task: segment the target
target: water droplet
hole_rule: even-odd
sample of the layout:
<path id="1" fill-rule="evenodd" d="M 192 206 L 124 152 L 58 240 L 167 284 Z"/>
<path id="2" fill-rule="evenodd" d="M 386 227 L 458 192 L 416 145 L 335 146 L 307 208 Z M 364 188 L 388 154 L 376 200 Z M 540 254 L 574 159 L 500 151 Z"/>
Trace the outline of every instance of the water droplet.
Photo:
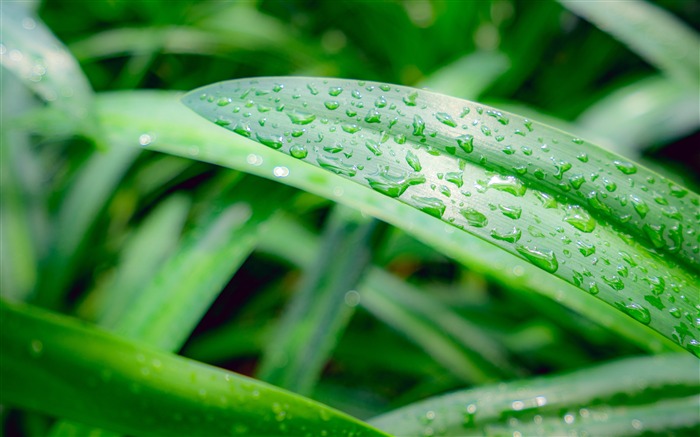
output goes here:
<path id="1" fill-rule="evenodd" d="M 638 215 L 642 218 L 646 217 L 646 216 L 650 209 L 646 202 L 635 195 L 629 195 L 629 199 Z"/>
<path id="2" fill-rule="evenodd" d="M 577 138 L 573 138 L 572 141 L 574 143 L 578 145 L 581 145 L 585 142 L 581 139 Z"/>
<path id="3" fill-rule="evenodd" d="M 298 144 L 294 144 L 296 145 L 291 146 L 289 152 L 290 150 L 290 155 L 298 159 L 303 159 L 307 157 L 308 155 L 308 151 L 304 145 Z"/>
<path id="4" fill-rule="evenodd" d="M 457 143 L 460 148 L 466 153 L 471 153 L 473 150 L 473 142 L 474 138 L 471 134 L 466 134 L 464 135 L 456 138 Z"/>
<path id="5" fill-rule="evenodd" d="M 380 114 L 377 110 L 373 109 L 371 110 L 370 110 L 366 116 L 365 115 L 364 121 L 368 123 L 380 123 L 380 119 L 381 115 Z"/>
<path id="6" fill-rule="evenodd" d="M 387 168 L 379 170 L 377 174 L 368 176 L 365 178 L 368 182 L 371 188 L 390 197 L 398 197 L 405 192 L 408 187 L 412 185 L 417 185 L 425 182 L 425 176 L 418 174 L 391 174 Z"/>
<path id="7" fill-rule="evenodd" d="M 480 212 L 472 208 L 468 207 L 460 210 L 460 214 L 465 218 L 470 226 L 479 228 L 484 227 L 488 224 L 488 220 L 486 216 Z"/>
<path id="8" fill-rule="evenodd" d="M 463 172 L 449 172 L 445 174 L 445 180 L 454 184 L 458 187 L 462 187 L 463 185 Z"/>
<path id="9" fill-rule="evenodd" d="M 629 162 L 622 161 L 616 160 L 617 161 L 613 161 L 613 163 L 618 170 L 627 175 L 636 173 L 637 171 L 637 167 L 633 164 Z"/>
<path id="10" fill-rule="evenodd" d="M 501 112 L 493 110 L 488 110 L 490 111 L 486 111 L 487 115 L 488 115 L 495 118 L 499 123 L 503 125 L 507 125 L 509 123 L 509 119 L 504 116 Z"/>
<path id="11" fill-rule="evenodd" d="M 548 272 L 553 273 L 557 271 L 558 267 L 558 262 L 555 255 L 552 250 L 534 247 L 530 247 L 522 245 L 517 245 L 516 250 L 533 264 Z"/>
<path id="12" fill-rule="evenodd" d="M 518 179 L 513 176 L 509 176 L 495 175 L 485 183 L 486 187 L 509 193 L 517 197 L 521 197 L 524 196 L 527 190 L 526 186 Z"/>
<path id="13" fill-rule="evenodd" d="M 431 197 L 423 197 L 413 195 L 408 203 L 413 206 L 422 211 L 434 217 L 441 218 L 445 211 L 446 207 L 444 203 L 440 199 Z"/>
<path id="14" fill-rule="evenodd" d="M 325 107 L 330 110 L 334 110 L 338 108 L 340 105 L 341 104 L 337 101 L 333 100 L 329 100 L 324 102 Z"/>
<path id="15" fill-rule="evenodd" d="M 357 172 L 357 168 L 354 166 L 349 164 L 343 163 L 341 158 L 317 156 L 317 162 L 319 166 L 323 168 L 331 171 L 336 174 L 345 175 L 345 176 L 354 177 Z"/>
<path id="16" fill-rule="evenodd" d="M 304 125 L 312 123 L 316 118 L 315 114 L 303 111 L 297 110 L 287 111 L 287 114 L 291 122 L 294 124 Z"/>
<path id="17" fill-rule="evenodd" d="M 252 134 L 252 130 L 248 124 L 243 122 L 240 122 L 236 124 L 232 130 L 236 133 L 240 135 L 245 137 L 250 138 Z"/>
<path id="18" fill-rule="evenodd" d="M 379 143 L 373 140 L 366 140 L 365 145 L 370 152 L 374 155 L 377 156 L 381 156 L 382 154 Z"/>
<path id="19" fill-rule="evenodd" d="M 412 126 L 413 124 L 413 135 L 416 136 L 424 136 L 425 124 L 425 123 L 421 116 L 416 114 L 417 115 L 414 115 Z"/>
<path id="20" fill-rule="evenodd" d="M 448 126 L 453 127 L 457 127 L 457 123 L 454 120 L 450 115 L 444 112 L 440 112 L 436 114 L 435 115 L 436 119 L 442 123 Z"/>
<path id="21" fill-rule="evenodd" d="M 362 97 L 362 95 L 359 90 L 353 90 L 351 93 L 352 97 L 356 99 L 361 99 Z"/>
<path id="22" fill-rule="evenodd" d="M 232 104 L 232 99 L 227 97 L 221 97 L 216 101 L 217 106 L 223 107 L 229 105 L 231 102 Z"/>
<path id="23" fill-rule="evenodd" d="M 578 190 L 583 184 L 585 181 L 585 177 L 581 174 L 574 174 L 576 175 L 572 175 L 569 179 L 569 181 L 572 187 Z"/>
<path id="24" fill-rule="evenodd" d="M 412 152 L 409 150 L 406 154 L 406 161 L 411 167 L 414 171 L 419 172 L 422 170 L 422 167 L 418 157 Z"/>
<path id="25" fill-rule="evenodd" d="M 678 308 L 674 307 L 669 309 L 669 312 L 673 317 L 678 319 L 681 318 L 681 312 Z"/>
<path id="26" fill-rule="evenodd" d="M 257 141 L 273 149 L 280 149 L 283 144 L 283 137 L 274 135 L 274 134 L 267 135 L 256 133 L 256 137 Z"/>
<path id="27" fill-rule="evenodd" d="M 490 232 L 491 237 L 498 240 L 513 243 L 517 242 L 521 237 L 521 230 L 515 227 L 509 231 L 501 232 L 495 229 Z"/>
<path id="28" fill-rule="evenodd" d="M 577 241 L 577 245 L 579 248 L 579 252 L 585 257 L 587 257 L 595 253 L 596 249 L 594 245 L 586 243 L 587 242 L 581 241 Z"/>
<path id="29" fill-rule="evenodd" d="M 623 281 L 618 276 L 614 275 L 610 277 L 605 276 L 601 276 L 604 282 L 608 284 L 609 286 L 618 291 L 619 291 L 625 288 Z"/>
<path id="30" fill-rule="evenodd" d="M 377 108 L 383 108 L 387 106 L 387 102 L 384 96 L 380 96 L 375 100 L 374 105 Z"/>
<path id="31" fill-rule="evenodd" d="M 333 97 L 337 97 L 339 95 L 343 92 L 343 88 L 341 87 L 330 87 L 328 93 L 329 95 Z"/>
<path id="32" fill-rule="evenodd" d="M 416 100 L 418 96 L 418 92 L 413 92 L 403 97 L 403 101 L 406 105 L 407 106 L 416 106 Z"/>
<path id="33" fill-rule="evenodd" d="M 342 144 L 340 143 L 332 143 L 330 144 L 326 144 L 323 148 L 324 151 L 334 154 L 341 152 L 344 148 Z"/>
<path id="34" fill-rule="evenodd" d="M 342 130 L 348 133 L 353 134 L 361 130 L 361 127 L 356 124 L 352 123 L 354 124 L 346 124 L 342 125 Z"/>
<path id="35" fill-rule="evenodd" d="M 564 220 L 579 230 L 583 232 L 588 233 L 592 232 L 596 228 L 596 223 L 594 219 L 582 208 L 577 206 L 571 206 L 567 208 L 567 215 Z"/>
<path id="36" fill-rule="evenodd" d="M 688 194 L 688 190 L 684 188 L 674 184 L 670 184 L 669 186 L 671 195 L 678 198 L 682 198 L 686 196 Z"/>
<path id="37" fill-rule="evenodd" d="M 518 219 L 521 217 L 522 209 L 521 207 L 517 206 L 498 205 L 503 215 L 512 219 Z"/>
<path id="38" fill-rule="evenodd" d="M 639 304 L 633 302 L 626 305 L 625 304 L 623 309 L 627 314 L 631 316 L 638 321 L 646 325 L 650 324 L 651 316 L 649 310 L 645 307 Z"/>
<path id="39" fill-rule="evenodd" d="M 662 224 L 653 224 L 645 223 L 643 227 L 644 232 L 650 240 L 653 246 L 658 249 L 664 247 L 666 244 L 663 236 L 663 232 L 666 226 Z"/>

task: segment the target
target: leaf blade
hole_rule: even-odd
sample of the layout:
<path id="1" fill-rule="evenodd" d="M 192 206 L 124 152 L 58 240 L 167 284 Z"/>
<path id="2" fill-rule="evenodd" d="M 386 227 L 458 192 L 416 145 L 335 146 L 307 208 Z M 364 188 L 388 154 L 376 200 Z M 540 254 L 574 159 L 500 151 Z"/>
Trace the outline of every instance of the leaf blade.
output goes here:
<path id="1" fill-rule="evenodd" d="M 700 198 L 686 189 L 654 173 L 561 131 L 482 105 L 414 89 L 378 83 L 316 78 L 262 78 L 218 83 L 191 92 L 182 100 L 201 115 L 228 129 L 294 156 L 296 150 L 306 149 L 301 159 L 389 196 L 481 238 L 573 284 L 700 354 L 697 329 L 675 319 L 675 313 L 692 314 L 697 291 L 700 251 L 693 237 L 685 239 L 681 234 L 695 235 L 699 226 Z M 669 294 L 668 288 L 682 288 L 689 291 L 680 303 Z"/>

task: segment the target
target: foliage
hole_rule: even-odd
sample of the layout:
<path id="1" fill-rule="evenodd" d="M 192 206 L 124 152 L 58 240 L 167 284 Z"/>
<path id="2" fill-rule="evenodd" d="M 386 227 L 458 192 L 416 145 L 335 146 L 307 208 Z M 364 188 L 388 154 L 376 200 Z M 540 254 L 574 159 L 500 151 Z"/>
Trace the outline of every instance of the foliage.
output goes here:
<path id="1" fill-rule="evenodd" d="M 1 426 L 6 435 L 416 435 L 691 434 L 700 431 L 698 372 L 700 368 L 700 212 L 698 134 L 698 2 L 557 3 L 495 0 L 479 2 L 408 1 L 356 2 L 82 2 L 2 3 L 1 221 Z"/>

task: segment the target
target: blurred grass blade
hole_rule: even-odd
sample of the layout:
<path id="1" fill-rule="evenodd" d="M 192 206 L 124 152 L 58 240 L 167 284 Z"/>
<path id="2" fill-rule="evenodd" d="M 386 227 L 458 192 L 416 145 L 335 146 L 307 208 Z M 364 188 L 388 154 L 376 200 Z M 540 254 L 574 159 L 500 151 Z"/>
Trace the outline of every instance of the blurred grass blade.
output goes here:
<path id="1" fill-rule="evenodd" d="M 89 312 L 95 314 L 94 320 L 98 321 L 100 326 L 110 329 L 118 325 L 120 319 L 132 306 L 134 302 L 142 292 L 142 287 L 150 281 L 154 274 L 176 247 L 186 218 L 190 208 L 190 201 L 188 197 L 176 194 L 170 197 L 157 206 L 129 236 L 129 241 L 125 242 L 121 257 L 113 278 L 109 284 L 94 292 L 94 301 L 95 310 Z"/>
<path id="2" fill-rule="evenodd" d="M 700 39 L 694 30 L 666 11 L 651 3 L 639 0 L 620 2 L 608 2 L 604 3 L 568 0 L 558 0 L 561 4 L 576 14 L 584 18 L 630 47 L 633 51 L 671 77 L 682 82 L 696 92 L 700 75 Z"/>
<path id="3" fill-rule="evenodd" d="M 434 72 L 419 85 L 433 91 L 462 98 L 475 99 L 502 74 L 508 69 L 509 61 L 505 55 L 497 52 L 478 51 L 462 57 Z"/>
<path id="4" fill-rule="evenodd" d="M 287 184 L 339 202 L 365 212 L 402 229 L 428 245 L 474 270 L 507 287 L 541 294 L 586 316 L 593 321 L 627 338 L 644 349 L 656 352 L 678 349 L 673 343 L 601 301 L 579 292 L 576 287 L 565 282 L 519 258 L 465 232 L 461 232 L 412 207 L 401 202 L 392 201 L 383 195 L 345 178 L 339 177 L 319 167 L 301 164 L 297 159 L 267 147 L 263 147 L 241 136 L 233 135 L 192 114 L 185 108 L 176 104 L 176 94 L 163 92 L 132 92 L 100 95 L 99 100 L 99 118 L 110 121 L 107 132 L 112 141 L 139 146 L 141 136 L 150 131 L 148 148 L 177 155 L 215 163 L 271 179 L 281 179 Z"/>
<path id="5" fill-rule="evenodd" d="M 700 355 L 700 328 L 678 318 L 691 318 L 700 302 L 699 270 L 700 197 L 666 178 L 558 130 L 478 104 L 410 88 L 377 83 L 315 78 L 261 78 L 222 82 L 190 92 L 182 101 L 208 120 L 299 159 L 293 171 L 302 171 L 310 163 L 333 174 L 385 195 L 384 204 L 403 203 L 442 221 L 442 232 L 473 234 L 595 296 Z M 679 299 L 671 289 L 685 289 Z"/>
<path id="6" fill-rule="evenodd" d="M 63 306 L 66 289 L 89 242 L 96 220 L 104 209 L 124 175 L 141 152 L 137 149 L 114 145 L 107 150 L 93 151 L 89 161 L 83 165 L 68 189 L 59 207 L 53 230 L 54 239 L 52 243 L 48 259 L 42 273 L 34 301 L 43 306 L 55 308 Z"/>
<path id="7" fill-rule="evenodd" d="M 605 137 L 620 147 L 619 152 L 632 158 L 640 157 L 645 148 L 658 144 L 667 144 L 693 132 L 700 127 L 700 112 L 697 94 L 687 92 L 687 88 L 662 76 L 652 76 L 626 86 L 608 95 L 591 106 L 578 117 L 576 123 L 585 129 Z"/>
<path id="8" fill-rule="evenodd" d="M 456 392 L 424 400 L 372 419 L 370 423 L 392 434 L 406 436 L 439 435 L 489 435 L 489 429 L 499 430 L 492 435 L 502 435 L 501 429 L 511 423 L 519 425 L 502 431 L 511 436 L 520 431 L 522 435 L 556 435 L 587 431 L 592 419 L 599 419 L 590 435 L 617 435 L 620 431 L 629 433 L 636 424 L 628 420 L 623 428 L 620 422 L 637 408 L 648 412 L 660 400 L 679 407 L 675 415 L 652 414 L 647 416 L 636 416 L 642 427 L 630 434 L 637 435 L 646 430 L 697 428 L 700 424 L 700 417 L 692 406 L 697 403 L 697 398 L 683 399 L 687 396 L 697 395 L 700 385 L 698 377 L 700 363 L 695 357 L 675 354 L 652 357 L 631 358 L 563 375 L 535 378 Z M 612 406 L 617 410 L 609 417 L 595 415 L 597 411 L 606 412 Z M 558 422 L 558 428 L 551 428 L 552 422 Z M 536 426 L 542 420 L 543 430 Z M 631 408 L 627 414 L 622 407 Z M 524 425 L 522 432 L 519 427 Z"/>
<path id="9" fill-rule="evenodd" d="M 0 304 L 2 357 L 0 367 L 3 389 L 0 393 L 0 402 L 71 419 L 125 434 L 164 436 L 181 435 L 204 436 L 236 434 L 242 436 L 324 434 L 332 435 L 351 432 L 368 436 L 379 436 L 384 434 L 351 417 L 312 401 L 248 378 L 173 355 L 156 351 L 99 330 L 72 319 L 29 307 L 2 302 Z"/>
<path id="10" fill-rule="evenodd" d="M 94 132 L 95 128 L 92 124 L 93 114 L 90 110 L 92 106 L 92 90 L 78 63 L 62 44 L 28 7 L 20 2 L 3 2 L 2 8 L 0 32 L 0 45 L 2 49 L 0 60 L 2 66 L 12 72 L 22 80 L 24 84 L 46 101 L 59 108 L 80 123 L 85 132 Z"/>
<path id="11" fill-rule="evenodd" d="M 512 376 L 515 372 L 507 360 L 504 351 L 498 347 L 497 343 L 476 327 L 459 316 L 448 307 L 430 298 L 398 278 L 376 267 L 371 267 L 366 275 L 357 286 L 359 293 L 356 298 L 360 304 L 382 321 L 404 335 L 464 382 L 479 383 L 495 380 L 507 375 Z M 298 228 L 288 221 L 273 223 L 257 248 L 281 257 L 306 269 L 311 268 L 309 261 L 311 257 L 293 249 L 303 245 L 307 251 L 316 252 L 320 244 L 315 236 Z M 275 244 L 277 237 L 284 234 L 287 244 Z"/>
<path id="12" fill-rule="evenodd" d="M 129 338 L 134 338 L 165 350 L 175 351 L 180 348 L 211 304 L 236 271 L 254 249 L 260 225 L 270 217 L 290 194 L 289 190 L 272 189 L 272 183 L 248 176 L 245 181 L 222 187 L 218 197 L 195 229 L 191 230 L 177 250 L 160 269 L 148 286 L 142 290 L 127 312 L 120 319 L 116 332 Z"/>
<path id="13" fill-rule="evenodd" d="M 264 352 L 257 375 L 259 379 L 304 395 L 310 394 L 338 340 L 342 335 L 360 298 L 356 288 L 371 259 L 372 243 L 377 232 L 378 222 L 344 206 L 336 206 L 332 212 L 322 238 L 322 243 L 313 266 L 306 270 L 297 290 L 285 310 Z"/>

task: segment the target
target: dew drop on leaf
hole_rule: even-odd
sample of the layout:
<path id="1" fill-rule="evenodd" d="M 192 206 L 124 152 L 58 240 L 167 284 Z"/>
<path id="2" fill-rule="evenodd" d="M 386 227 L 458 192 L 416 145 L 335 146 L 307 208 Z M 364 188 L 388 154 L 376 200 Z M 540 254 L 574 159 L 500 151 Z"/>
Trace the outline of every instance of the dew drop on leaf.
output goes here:
<path id="1" fill-rule="evenodd" d="M 291 122 L 294 124 L 304 125 L 312 123 L 316 118 L 315 114 L 303 111 L 297 110 L 287 111 L 287 114 Z"/>
<path id="2" fill-rule="evenodd" d="M 438 218 L 441 218 L 445 211 L 446 207 L 444 203 L 440 199 L 432 197 L 423 197 L 413 195 L 408 203 L 420 210 L 428 214 Z"/>
<path id="3" fill-rule="evenodd" d="M 334 173 L 351 177 L 355 176 L 357 172 L 357 168 L 356 167 L 342 162 L 339 158 L 318 156 L 317 158 L 317 162 L 319 166 L 325 169 L 329 170 Z"/>
<path id="4" fill-rule="evenodd" d="M 466 153 L 471 153 L 473 150 L 473 140 L 474 140 L 473 136 L 469 134 L 464 135 L 457 138 L 456 139 L 458 146 Z"/>
<path id="5" fill-rule="evenodd" d="M 409 165 L 414 171 L 419 172 L 422 170 L 422 166 L 420 162 L 418 157 L 411 151 L 409 150 L 406 154 L 406 161 Z"/>
<path id="6" fill-rule="evenodd" d="M 270 135 L 259 134 L 261 133 L 256 133 L 256 138 L 258 142 L 273 149 L 280 149 L 283 144 L 283 137 L 272 134 Z"/>
<path id="7" fill-rule="evenodd" d="M 480 212 L 472 208 L 468 207 L 460 210 L 460 214 L 465 218 L 470 226 L 479 228 L 484 227 L 488 224 L 488 220 L 486 216 Z"/>
<path id="8" fill-rule="evenodd" d="M 337 109 L 340 105 L 340 103 L 338 101 L 334 100 L 330 100 L 324 102 L 325 107 L 330 110 L 333 110 Z"/>
<path id="9" fill-rule="evenodd" d="M 498 240 L 513 243 L 517 242 L 521 237 L 521 230 L 514 227 L 512 230 L 503 232 L 493 229 L 490 233 L 491 237 Z"/>
<path id="10" fill-rule="evenodd" d="M 523 245 L 517 245 L 516 250 L 533 264 L 550 273 L 555 273 L 558 269 L 558 261 L 552 250 L 535 247 L 530 247 Z"/>
<path id="11" fill-rule="evenodd" d="M 584 209 L 577 206 L 572 206 L 567 209 L 567 216 L 563 219 L 565 221 L 577 229 L 583 232 L 588 233 L 592 232 L 596 226 L 596 222 Z"/>
<path id="12" fill-rule="evenodd" d="M 457 127 L 457 124 L 452 117 L 448 114 L 444 112 L 438 112 L 435 116 L 437 120 L 441 122 L 441 123 L 451 127 Z"/>
<path id="13" fill-rule="evenodd" d="M 618 170 L 627 175 L 636 173 L 637 171 L 637 167 L 633 164 L 625 161 L 621 161 L 617 160 L 612 162 Z"/>

